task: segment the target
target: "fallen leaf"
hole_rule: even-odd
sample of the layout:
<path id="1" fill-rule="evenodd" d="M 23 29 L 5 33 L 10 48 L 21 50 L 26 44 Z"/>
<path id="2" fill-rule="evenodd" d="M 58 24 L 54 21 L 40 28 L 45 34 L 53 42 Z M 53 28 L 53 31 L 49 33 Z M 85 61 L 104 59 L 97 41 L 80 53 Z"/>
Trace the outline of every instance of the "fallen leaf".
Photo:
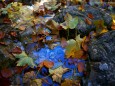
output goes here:
<path id="1" fill-rule="evenodd" d="M 78 8 L 78 10 L 82 11 L 86 11 L 84 9 L 84 5 L 80 5 Z"/>
<path id="2" fill-rule="evenodd" d="M 40 79 L 34 79 L 31 84 L 30 86 L 42 86 L 42 80 Z"/>
<path id="3" fill-rule="evenodd" d="M 34 63 L 33 59 L 30 57 L 23 51 L 21 54 L 14 54 L 15 57 L 20 59 L 18 60 L 17 65 L 18 66 L 23 66 L 27 65 L 31 67 L 37 66 L 34 64 Z"/>
<path id="4" fill-rule="evenodd" d="M 22 52 L 21 48 L 17 47 L 15 47 L 14 49 L 13 47 L 12 53 L 17 54 L 21 54 Z"/>
<path id="5" fill-rule="evenodd" d="M 23 31 L 27 28 L 26 27 L 21 25 L 20 27 L 19 25 L 19 30 Z"/>
<path id="6" fill-rule="evenodd" d="M 52 68 L 54 65 L 54 63 L 50 61 L 44 60 L 46 61 L 44 61 L 38 65 L 42 68 L 44 66 L 48 68 Z"/>
<path id="7" fill-rule="evenodd" d="M 84 55 L 84 51 L 82 50 L 77 50 L 79 51 L 75 51 L 74 56 L 74 57 L 79 59 Z"/>
<path id="8" fill-rule="evenodd" d="M 73 29 L 77 26 L 78 22 L 78 17 L 77 16 L 73 18 L 69 13 L 67 13 L 64 18 L 65 20 L 66 26 L 67 24 L 67 30 L 68 28 Z"/>
<path id="9" fill-rule="evenodd" d="M 87 18 L 86 17 L 85 22 L 90 25 L 93 23 Z"/>
<path id="10" fill-rule="evenodd" d="M 88 12 L 88 16 L 91 20 L 92 19 L 94 18 L 93 14 L 89 13 Z"/>
<path id="11" fill-rule="evenodd" d="M 77 65 L 78 70 L 79 72 L 83 72 L 85 69 L 85 64 L 83 62 L 79 62 Z"/>
<path id="12" fill-rule="evenodd" d="M 61 83 L 62 75 L 69 70 L 67 69 L 69 68 L 62 68 L 62 66 L 59 67 L 53 70 L 51 69 L 49 69 L 49 73 L 54 75 L 52 75 L 53 81 L 59 82 L 57 83 Z"/>
<path id="13" fill-rule="evenodd" d="M 0 31 L 0 39 L 4 38 L 5 34 L 4 32 Z"/>
<path id="14" fill-rule="evenodd" d="M 8 78 L 12 76 L 12 70 L 5 68 L 6 69 L 2 69 L 1 72 L 1 73 L 4 78 Z"/>
<path id="15" fill-rule="evenodd" d="M 65 79 L 65 81 L 61 83 L 61 86 L 80 86 L 80 81 L 75 80 Z"/>
<path id="16" fill-rule="evenodd" d="M 65 48 L 67 45 L 67 40 L 65 38 L 61 38 L 61 46 Z"/>

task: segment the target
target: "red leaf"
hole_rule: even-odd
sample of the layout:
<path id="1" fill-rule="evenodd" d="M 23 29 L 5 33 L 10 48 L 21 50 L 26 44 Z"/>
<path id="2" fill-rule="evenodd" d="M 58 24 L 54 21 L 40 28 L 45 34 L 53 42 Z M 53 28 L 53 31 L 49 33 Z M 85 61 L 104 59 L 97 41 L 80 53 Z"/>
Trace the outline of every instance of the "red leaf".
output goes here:
<path id="1" fill-rule="evenodd" d="M 21 54 L 22 52 L 21 48 L 17 47 L 15 47 L 12 51 L 12 53 L 17 54 Z"/>
<path id="2" fill-rule="evenodd" d="M 13 31 L 9 33 L 11 34 L 9 35 L 16 37 L 17 35 L 18 34 L 14 31 Z"/>
<path id="3" fill-rule="evenodd" d="M 79 62 L 77 66 L 79 72 L 83 72 L 85 70 L 85 66 L 83 62 Z"/>
<path id="4" fill-rule="evenodd" d="M 4 38 L 5 34 L 4 32 L 0 31 L 0 39 Z"/>
<path id="5" fill-rule="evenodd" d="M 6 68 L 2 70 L 1 69 L 1 73 L 4 78 L 8 78 L 12 76 L 13 73 L 12 72 L 10 69 L 6 69 Z"/>
<path id="6" fill-rule="evenodd" d="M 89 12 L 88 16 L 91 20 L 92 19 L 95 17 L 90 13 Z"/>
<path id="7" fill-rule="evenodd" d="M 5 23 L 11 23 L 11 20 L 8 18 L 4 18 L 3 21 Z"/>

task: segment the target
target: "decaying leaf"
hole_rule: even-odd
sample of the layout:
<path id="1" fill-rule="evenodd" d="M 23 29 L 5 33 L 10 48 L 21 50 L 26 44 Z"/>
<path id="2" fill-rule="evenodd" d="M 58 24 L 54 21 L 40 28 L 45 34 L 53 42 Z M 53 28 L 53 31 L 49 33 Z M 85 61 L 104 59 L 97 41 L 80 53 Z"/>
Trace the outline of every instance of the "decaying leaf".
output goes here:
<path id="1" fill-rule="evenodd" d="M 79 72 L 83 72 L 85 69 L 85 64 L 83 62 L 79 62 L 77 65 L 78 70 Z"/>
<path id="2" fill-rule="evenodd" d="M 66 71 L 67 73 L 68 69 L 69 68 L 62 68 L 62 66 L 60 66 L 60 67 L 53 70 L 51 69 L 49 69 L 50 74 L 53 74 L 52 79 L 53 77 L 53 81 L 59 82 L 60 84 L 62 76 Z"/>
<path id="3" fill-rule="evenodd" d="M 87 18 L 86 17 L 85 22 L 90 25 L 93 23 Z"/>
<path id="4" fill-rule="evenodd" d="M 6 69 L 2 69 L 1 72 L 2 76 L 6 78 L 7 78 L 11 77 L 13 73 L 12 74 L 12 70 L 8 69 L 4 68 Z"/>
<path id="5" fill-rule="evenodd" d="M 4 32 L 0 31 L 0 39 L 4 38 L 5 34 Z"/>
<path id="6" fill-rule="evenodd" d="M 91 20 L 92 19 L 94 18 L 93 14 L 89 13 L 88 12 L 88 16 Z"/>
<path id="7" fill-rule="evenodd" d="M 17 54 L 21 54 L 22 52 L 21 48 L 17 47 L 15 47 L 14 49 L 13 47 L 12 53 Z"/>
<path id="8" fill-rule="evenodd" d="M 65 80 L 62 84 L 61 82 L 61 86 L 80 86 L 80 81 L 75 80 L 65 79 Z"/>
<path id="9" fill-rule="evenodd" d="M 42 80 L 40 79 L 34 79 L 31 84 L 30 86 L 42 86 Z"/>

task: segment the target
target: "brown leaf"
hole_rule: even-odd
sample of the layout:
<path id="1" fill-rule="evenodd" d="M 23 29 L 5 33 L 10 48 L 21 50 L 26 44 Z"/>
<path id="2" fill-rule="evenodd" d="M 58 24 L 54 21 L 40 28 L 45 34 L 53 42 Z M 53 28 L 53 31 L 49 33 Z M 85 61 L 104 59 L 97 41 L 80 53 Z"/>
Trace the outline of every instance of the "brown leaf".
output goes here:
<path id="1" fill-rule="evenodd" d="M 87 18 L 86 17 L 85 22 L 90 25 L 93 23 Z"/>
<path id="2" fill-rule="evenodd" d="M 4 38 L 5 34 L 4 32 L 0 31 L 0 39 Z"/>
<path id="3" fill-rule="evenodd" d="M 4 68 L 6 69 L 2 69 L 1 72 L 1 73 L 4 78 L 8 78 L 12 76 L 12 70 L 8 69 Z"/>
<path id="4" fill-rule="evenodd" d="M 12 53 L 17 54 L 21 54 L 22 52 L 21 48 L 17 47 L 15 47 L 14 49 L 13 47 Z"/>
<path id="5" fill-rule="evenodd" d="M 18 34 L 14 31 L 13 31 L 9 33 L 11 34 L 9 35 L 16 37 L 17 35 Z"/>
<path id="6" fill-rule="evenodd" d="M 21 26 L 20 25 L 19 30 L 23 31 L 27 28 L 25 26 Z"/>
<path id="7" fill-rule="evenodd" d="M 5 23 L 11 23 L 11 20 L 8 18 L 4 18 L 3 21 Z"/>
<path id="8" fill-rule="evenodd" d="M 91 19 L 95 18 L 94 17 L 91 13 L 88 13 L 88 17 Z"/>
<path id="9" fill-rule="evenodd" d="M 50 61 L 45 60 L 44 62 L 43 60 L 42 64 L 41 62 L 39 66 L 42 67 L 44 66 L 48 68 L 52 68 L 54 65 L 54 63 Z"/>

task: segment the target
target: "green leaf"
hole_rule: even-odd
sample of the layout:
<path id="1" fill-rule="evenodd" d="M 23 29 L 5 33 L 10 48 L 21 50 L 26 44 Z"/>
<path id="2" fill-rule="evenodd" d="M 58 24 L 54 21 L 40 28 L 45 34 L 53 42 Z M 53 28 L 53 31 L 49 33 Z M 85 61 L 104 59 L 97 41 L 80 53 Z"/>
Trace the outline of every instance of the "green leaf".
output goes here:
<path id="1" fill-rule="evenodd" d="M 37 66 L 34 64 L 34 63 L 33 59 L 30 57 L 23 51 L 21 54 L 15 54 L 13 55 L 17 58 L 19 58 L 19 60 L 17 64 L 17 66 L 23 66 L 27 65 L 31 67 Z"/>
<path id="2" fill-rule="evenodd" d="M 73 18 L 69 13 L 67 13 L 64 18 L 65 22 L 61 24 L 60 25 L 65 29 L 69 29 L 67 28 L 73 29 L 77 26 L 78 22 L 78 17 Z"/>
<path id="3" fill-rule="evenodd" d="M 77 17 L 73 18 L 73 19 L 69 21 L 69 28 L 72 29 L 73 29 L 77 26 L 78 22 L 78 17 Z"/>
<path id="4" fill-rule="evenodd" d="M 28 57 L 29 58 L 22 58 L 18 61 L 17 66 L 23 66 L 27 65 L 31 67 L 34 67 L 35 65 L 32 58 Z"/>

